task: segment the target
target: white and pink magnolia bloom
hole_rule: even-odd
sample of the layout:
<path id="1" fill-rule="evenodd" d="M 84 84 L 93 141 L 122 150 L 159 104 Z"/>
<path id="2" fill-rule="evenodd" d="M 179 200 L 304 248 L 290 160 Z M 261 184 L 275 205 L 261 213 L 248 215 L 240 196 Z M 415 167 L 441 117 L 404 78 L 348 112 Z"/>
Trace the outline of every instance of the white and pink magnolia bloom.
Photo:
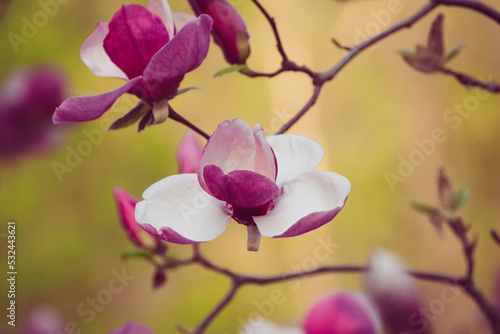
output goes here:
<path id="1" fill-rule="evenodd" d="M 197 174 L 182 174 L 170 176 L 150 186 L 143 194 L 144 201 L 137 203 L 135 214 L 137 222 L 149 233 L 173 243 L 190 244 L 209 241 L 223 233 L 232 218 L 249 228 L 249 250 L 257 250 L 261 235 L 272 238 L 293 237 L 313 230 L 332 220 L 344 206 L 351 187 L 348 179 L 336 173 L 314 170 L 322 160 L 324 152 L 321 146 L 312 140 L 299 135 L 279 135 L 266 138 L 260 124 L 252 130 L 241 118 L 222 122 L 210 138 L 203 152 Z"/>

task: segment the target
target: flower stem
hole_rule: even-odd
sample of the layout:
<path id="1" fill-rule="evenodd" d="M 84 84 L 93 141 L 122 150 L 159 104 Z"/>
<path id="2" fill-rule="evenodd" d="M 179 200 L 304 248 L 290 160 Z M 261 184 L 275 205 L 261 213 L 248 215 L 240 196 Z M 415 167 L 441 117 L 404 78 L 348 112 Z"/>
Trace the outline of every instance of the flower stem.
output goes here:
<path id="1" fill-rule="evenodd" d="M 250 251 L 258 251 L 259 249 L 261 235 L 256 225 L 252 224 L 247 226 L 248 237 L 247 242 L 247 250 Z"/>
<path id="2" fill-rule="evenodd" d="M 169 106 L 170 107 L 169 112 L 169 118 L 184 125 L 185 125 L 203 137 L 208 140 L 210 136 L 205 132 L 187 120 L 177 113 Z"/>

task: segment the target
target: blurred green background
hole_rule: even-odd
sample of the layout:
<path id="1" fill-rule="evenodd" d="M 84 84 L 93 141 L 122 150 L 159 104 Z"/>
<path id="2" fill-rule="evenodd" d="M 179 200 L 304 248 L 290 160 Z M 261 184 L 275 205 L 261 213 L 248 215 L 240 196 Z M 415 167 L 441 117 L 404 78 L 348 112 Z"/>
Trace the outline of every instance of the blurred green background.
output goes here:
<path id="1" fill-rule="evenodd" d="M 315 107 L 288 132 L 308 136 L 323 145 L 326 155 L 319 169 L 333 171 L 348 177 L 353 186 L 346 207 L 330 224 L 302 236 L 283 240 L 262 239 L 259 253 L 246 252 L 246 229 L 233 221 L 222 236 L 200 247 L 216 263 L 239 272 L 268 275 L 325 264 L 365 263 L 373 249 L 383 247 L 400 255 L 412 269 L 460 275 L 465 269 L 461 248 L 448 230 L 441 240 L 424 217 L 407 207 L 410 199 L 437 205 L 436 178 L 438 168 L 444 167 L 455 184 L 470 187 L 471 199 L 461 212 L 479 238 L 476 279 L 481 289 L 491 299 L 500 261 L 500 249 L 489 239 L 490 228 L 500 229 L 500 150 L 500 95 L 483 97 L 458 127 L 442 118 L 449 109 L 475 100 L 476 89 L 467 90 L 449 77 L 421 74 L 409 68 L 395 51 L 425 43 L 430 25 L 439 12 L 445 13 L 444 30 L 447 49 L 462 41 L 467 46 L 450 67 L 477 76 L 500 80 L 500 29 L 493 21 L 464 9 L 440 8 L 411 28 L 384 40 L 360 55 L 325 87 Z M 82 333 L 105 333 L 133 319 L 160 333 L 174 333 L 176 324 L 195 327 L 228 289 L 228 280 L 194 266 L 169 273 L 168 285 L 157 291 L 151 289 L 152 267 L 141 260 L 122 262 L 119 252 L 131 246 L 119 225 L 111 188 L 119 185 L 139 197 L 149 185 L 178 171 L 174 151 L 188 129 L 170 120 L 138 134 L 134 127 L 109 133 L 101 131 L 100 120 L 76 125 L 56 151 L 0 166 L 0 209 L 1 233 L 7 233 L 7 220 L 17 221 L 18 322 L 32 305 L 50 305 L 68 322 L 76 322 Z M 268 135 L 305 104 L 313 89 L 307 76 L 288 72 L 273 79 L 250 79 L 236 73 L 213 79 L 213 73 L 227 66 L 218 47 L 213 44 L 202 67 L 187 75 L 180 88 L 199 85 L 205 92 L 193 91 L 175 98 L 171 103 L 176 111 L 210 133 L 222 120 L 240 117 L 252 126 L 260 122 Z M 69 0 L 15 53 L 6 36 L 10 31 L 20 35 L 24 17 L 31 19 L 42 8 L 39 2 L 15 0 L 4 4 L 0 28 L 0 77 L 14 68 L 46 63 L 56 64 L 67 72 L 69 96 L 94 95 L 121 86 L 120 80 L 95 77 L 79 59 L 79 47 L 100 20 L 108 22 L 123 1 Z M 330 1 L 261 1 L 275 18 L 290 58 L 317 70 L 329 69 L 346 53 L 332 45 L 330 37 L 352 46 L 360 29 L 368 36 L 411 15 L 424 4 L 419 0 L 399 0 L 401 13 L 379 18 L 380 10 L 387 11 L 389 1 Z M 265 316 L 275 322 L 299 325 L 311 304 L 325 293 L 338 289 L 360 289 L 363 280 L 359 275 L 328 275 L 268 286 L 244 288 L 209 329 L 208 333 L 235 333 L 242 322 L 260 310 L 256 305 L 268 299 L 275 288 L 283 292 L 287 300 Z M 250 1 L 232 1 L 248 23 L 252 51 L 248 66 L 258 71 L 274 71 L 280 64 L 270 27 Z M 485 333 L 489 332 L 471 299 L 462 294 L 437 315 L 432 324 L 439 333 Z M 407 178 L 391 187 L 386 180 L 386 172 L 397 173 L 401 157 L 407 159 L 418 148 L 417 143 L 429 138 L 436 127 L 445 130 L 446 138 Z M 135 278 L 88 322 L 76 311 L 79 305 L 106 289 L 115 269 Z M 68 153 L 86 139 L 84 131 L 100 131 L 104 137 L 81 162 L 59 180 L 53 169 L 53 162 L 65 163 Z M 338 246 L 326 261 L 313 260 L 318 241 L 330 239 Z M 442 285 L 418 282 L 427 305 L 441 296 Z M 102 117 L 113 121 L 134 105 L 134 98 L 126 97 Z M 171 1 L 171 9 L 191 13 L 186 1 Z M 190 246 L 171 245 L 172 252 L 179 256 L 190 254 Z M 4 302 L 6 282 L 0 282 Z M 8 327 L 3 319 L 0 328 Z"/>

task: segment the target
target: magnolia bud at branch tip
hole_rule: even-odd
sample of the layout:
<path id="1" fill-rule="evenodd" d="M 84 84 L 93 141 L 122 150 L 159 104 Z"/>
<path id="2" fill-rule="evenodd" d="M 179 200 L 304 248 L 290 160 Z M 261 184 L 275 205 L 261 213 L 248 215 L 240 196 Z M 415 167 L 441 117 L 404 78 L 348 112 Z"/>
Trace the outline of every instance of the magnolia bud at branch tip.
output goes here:
<path id="1" fill-rule="evenodd" d="M 245 22 L 236 9 L 229 3 L 225 0 L 188 0 L 191 6 L 196 15 L 206 14 L 213 18 L 213 24 L 212 35 L 216 44 L 222 49 L 226 61 L 232 64 L 245 64 L 246 60 L 250 54 L 249 37 Z"/>

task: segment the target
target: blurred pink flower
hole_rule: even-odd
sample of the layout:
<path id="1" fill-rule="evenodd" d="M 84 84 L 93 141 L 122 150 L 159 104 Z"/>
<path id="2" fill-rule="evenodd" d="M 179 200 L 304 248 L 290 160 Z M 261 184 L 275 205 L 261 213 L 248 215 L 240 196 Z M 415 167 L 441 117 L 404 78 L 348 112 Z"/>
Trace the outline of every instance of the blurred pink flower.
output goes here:
<path id="1" fill-rule="evenodd" d="M 60 333 L 65 331 L 65 321 L 57 311 L 50 307 L 46 306 L 32 306 L 21 318 L 20 333 L 25 334 L 39 334 L 56 333 Z"/>
<path id="2" fill-rule="evenodd" d="M 241 119 L 223 121 L 210 138 L 204 149 L 197 174 L 182 174 L 170 176 L 150 186 L 143 194 L 145 200 L 137 204 L 135 213 L 136 219 L 146 231 L 160 238 L 174 243 L 187 244 L 209 241 L 220 235 L 233 217 L 239 223 L 247 226 L 249 233 L 249 250 L 257 250 L 260 235 L 276 238 L 297 236 L 317 228 L 332 220 L 343 207 L 350 190 L 350 182 L 344 177 L 334 173 L 313 170 L 320 164 L 324 153 L 322 147 L 311 139 L 294 135 L 279 135 L 266 138 L 259 124 L 253 130 Z"/>
<path id="3" fill-rule="evenodd" d="M 201 15 L 198 19 L 189 21 L 182 28 L 174 26 L 174 14 L 185 22 L 185 13 L 172 13 L 166 0 L 148 0 L 148 9 L 136 4 L 124 5 L 114 16 L 109 24 L 100 22 L 95 30 L 82 45 L 80 55 L 82 60 L 95 75 L 120 78 L 128 81 L 121 87 L 109 92 L 94 96 L 70 98 L 62 103 L 53 116 L 54 123 L 88 121 L 96 119 L 109 109 L 118 98 L 126 93 L 136 95 L 142 102 L 125 116 L 128 124 L 141 118 L 140 129 L 148 125 L 157 124 L 166 120 L 168 116 L 168 100 L 175 96 L 178 88 L 186 73 L 196 69 L 207 55 L 210 38 L 209 34 L 212 26 L 212 19 L 206 15 Z"/>
<path id="4" fill-rule="evenodd" d="M 6 79 L 0 93 L 0 156 L 9 159 L 14 158 L 26 153 L 35 153 L 51 148 L 57 144 L 64 129 L 54 126 L 51 119 L 55 109 L 62 101 L 64 97 L 63 81 L 62 74 L 56 69 L 49 67 L 36 68 L 13 71 Z"/>
<path id="5" fill-rule="evenodd" d="M 196 173 L 198 169 L 200 162 L 202 154 L 202 149 L 199 143 L 195 134 L 190 132 L 186 134 L 183 140 L 179 146 L 177 152 L 177 156 L 179 167 L 180 173 Z"/>
<path id="6" fill-rule="evenodd" d="M 128 322 L 123 326 L 119 328 L 112 331 L 108 332 L 108 334 L 155 334 L 153 331 L 146 327 L 136 322 L 132 321 Z"/>
<path id="7" fill-rule="evenodd" d="M 411 277 L 407 274 L 407 270 L 404 264 L 394 255 L 384 250 L 378 250 L 372 256 L 369 263 L 369 270 L 365 276 L 365 286 L 368 293 L 376 305 L 381 315 L 382 319 L 389 334 L 398 334 L 402 332 L 409 333 L 431 333 L 432 331 L 429 325 L 422 326 L 418 320 L 414 318 L 420 314 L 421 301 L 419 292 Z"/>
<path id="8" fill-rule="evenodd" d="M 212 18 L 214 23 L 212 35 L 216 44 L 222 49 L 226 61 L 231 64 L 245 64 L 246 60 L 250 54 L 249 35 L 244 21 L 236 9 L 230 3 L 225 0 L 188 0 L 191 6 L 196 15 L 207 14 Z"/>
<path id="9" fill-rule="evenodd" d="M 366 297 L 359 293 L 343 292 L 338 292 L 322 299 L 314 305 L 307 315 L 303 328 L 306 334 L 371 334 L 380 333 L 380 323 L 377 313 Z"/>

